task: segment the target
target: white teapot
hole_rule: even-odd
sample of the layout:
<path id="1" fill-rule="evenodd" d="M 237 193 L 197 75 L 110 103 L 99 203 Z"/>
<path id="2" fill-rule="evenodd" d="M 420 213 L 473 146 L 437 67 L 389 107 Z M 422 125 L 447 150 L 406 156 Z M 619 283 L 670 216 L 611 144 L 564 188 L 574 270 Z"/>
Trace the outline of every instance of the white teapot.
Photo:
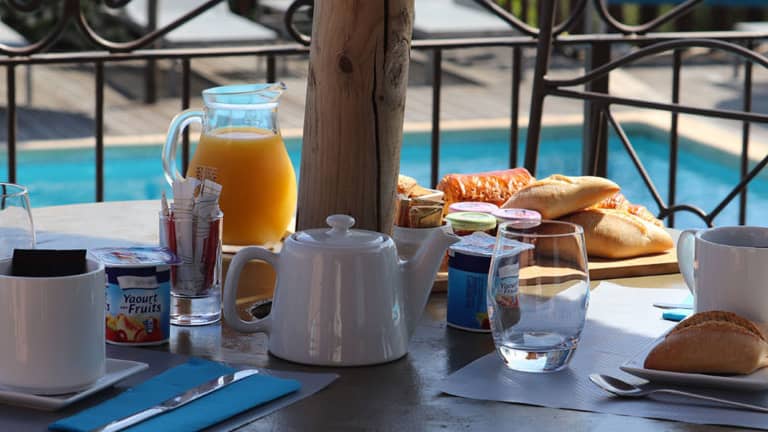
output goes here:
<path id="1" fill-rule="evenodd" d="M 225 320 L 234 329 L 245 332 L 263 332 L 269 335 L 269 352 L 278 357 L 303 364 L 343 366 L 369 365 L 398 359 L 407 353 L 408 342 L 423 312 L 437 271 L 447 248 L 460 239 L 438 227 L 434 229 L 411 259 L 404 261 L 398 258 L 395 244 L 389 236 L 378 232 L 350 229 L 356 221 L 348 215 L 332 215 L 325 220 L 331 228 L 311 229 L 293 234 L 286 239 L 279 255 L 255 246 L 244 248 L 235 255 L 229 267 L 224 288 L 223 310 Z M 239 277 L 244 264 L 253 259 L 263 260 L 275 267 L 277 278 L 271 313 L 262 319 L 244 321 L 239 317 L 235 304 Z"/>

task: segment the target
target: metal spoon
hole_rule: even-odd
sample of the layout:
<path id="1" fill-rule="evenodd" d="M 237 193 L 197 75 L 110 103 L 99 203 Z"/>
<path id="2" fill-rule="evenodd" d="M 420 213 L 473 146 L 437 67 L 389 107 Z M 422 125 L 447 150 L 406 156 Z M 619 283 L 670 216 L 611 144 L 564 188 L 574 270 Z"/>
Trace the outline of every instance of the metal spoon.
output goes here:
<path id="1" fill-rule="evenodd" d="M 644 397 L 653 393 L 662 393 L 688 397 L 746 409 L 762 412 L 768 412 L 768 407 L 759 406 L 730 400 L 722 399 L 694 393 L 672 389 L 666 389 L 662 388 L 654 389 L 645 389 L 626 382 L 614 377 L 600 374 L 591 374 L 589 377 L 591 381 L 599 387 L 608 392 L 621 397 Z"/>

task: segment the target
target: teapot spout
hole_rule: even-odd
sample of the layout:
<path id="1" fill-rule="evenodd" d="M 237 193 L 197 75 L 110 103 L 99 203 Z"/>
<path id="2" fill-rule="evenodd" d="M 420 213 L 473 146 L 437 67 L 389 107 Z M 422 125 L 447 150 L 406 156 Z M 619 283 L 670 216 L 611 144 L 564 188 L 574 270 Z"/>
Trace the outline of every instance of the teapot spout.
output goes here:
<path id="1" fill-rule="evenodd" d="M 421 243 L 416 252 L 410 259 L 400 262 L 402 294 L 404 299 L 406 324 L 409 338 L 416 327 L 426 305 L 436 275 L 443 258 L 449 246 L 459 241 L 459 237 L 450 232 L 450 228 L 441 227 L 432 229 L 431 233 Z"/>

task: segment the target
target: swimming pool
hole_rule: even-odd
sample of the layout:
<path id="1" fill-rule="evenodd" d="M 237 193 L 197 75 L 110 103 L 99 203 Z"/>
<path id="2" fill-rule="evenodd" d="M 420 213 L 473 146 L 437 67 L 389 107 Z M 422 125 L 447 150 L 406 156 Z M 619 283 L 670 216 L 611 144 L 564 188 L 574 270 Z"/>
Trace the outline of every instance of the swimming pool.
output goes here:
<path id="1" fill-rule="evenodd" d="M 18 182 L 28 186 L 33 207 L 94 201 L 95 193 L 94 149 L 62 149 L 58 150 L 18 150 Z M 698 205 L 706 211 L 711 210 L 739 180 L 739 162 L 737 157 L 704 147 L 693 141 L 680 139 L 678 178 L 678 201 Z M 105 148 L 105 200 L 157 199 L 167 187 L 163 178 L 160 159 L 160 145 L 109 147 Z M 472 172 L 506 168 L 509 158 L 508 147 L 509 133 L 507 129 L 445 131 L 441 137 L 440 175 L 455 172 Z M 573 125 L 544 128 L 539 160 L 539 178 L 556 172 L 574 176 L 580 174 L 581 128 Z M 639 155 L 664 197 L 667 193 L 668 169 L 668 134 L 643 124 L 626 124 L 625 128 Z M 632 163 L 617 138 L 613 135 L 609 142 L 609 157 L 608 176 L 622 186 L 625 194 L 630 200 L 647 206 L 655 213 L 657 209 Z M 429 183 L 430 135 L 426 133 L 406 133 L 402 149 L 401 172 L 413 176 L 423 184 Z M 748 223 L 760 225 L 768 208 L 768 175 L 762 175 L 750 185 L 748 200 Z M 738 201 L 733 201 L 716 220 L 717 225 L 736 224 L 738 220 Z M 683 213 L 677 216 L 676 227 L 698 227 L 703 225 L 695 216 Z M 300 139 L 288 139 L 286 144 L 295 167 L 299 167 Z M 6 155 L 0 157 L 0 178 L 7 178 Z M 525 149 L 520 148 L 520 161 Z"/>

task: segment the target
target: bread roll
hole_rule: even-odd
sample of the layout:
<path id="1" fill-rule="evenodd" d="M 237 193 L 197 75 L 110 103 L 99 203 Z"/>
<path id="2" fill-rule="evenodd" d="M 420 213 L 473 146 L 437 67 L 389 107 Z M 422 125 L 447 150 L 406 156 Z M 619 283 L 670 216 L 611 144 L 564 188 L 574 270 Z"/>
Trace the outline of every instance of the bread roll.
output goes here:
<path id="1" fill-rule="evenodd" d="M 560 175 L 553 175 L 544 179 L 536 181 L 515 193 L 502 207 L 507 208 L 524 208 L 538 211 L 544 219 L 555 219 L 567 214 L 589 207 L 617 193 L 620 189 L 618 185 L 606 178 L 588 176 L 576 177 L 571 177 Z"/>
<path id="2" fill-rule="evenodd" d="M 663 341 L 652 349 L 644 363 L 645 368 L 678 372 L 699 373 L 747 374 L 768 365 L 768 343 L 760 330 L 751 322 L 733 313 L 722 311 L 710 311 L 697 314 L 683 321 L 670 331 Z"/>
<path id="3" fill-rule="evenodd" d="M 696 313 L 695 314 L 677 324 L 672 331 L 677 331 L 700 324 L 705 322 L 718 321 L 730 322 L 744 328 L 764 340 L 768 341 L 768 340 L 762 330 L 753 322 L 732 312 L 716 310 Z"/>
<path id="4" fill-rule="evenodd" d="M 443 191 L 446 209 L 454 202 L 475 201 L 486 202 L 500 205 L 509 199 L 514 193 L 535 180 L 525 168 L 515 168 L 511 169 L 471 174 L 449 174 L 442 178 L 436 189 Z"/>
<path id="5" fill-rule="evenodd" d="M 627 258 L 663 252 L 670 249 L 674 246 L 674 241 L 664 228 L 658 226 L 630 213 L 619 210 L 589 208 L 572 213 L 560 219 L 583 226 L 587 251 L 589 256 L 616 259 Z"/>

